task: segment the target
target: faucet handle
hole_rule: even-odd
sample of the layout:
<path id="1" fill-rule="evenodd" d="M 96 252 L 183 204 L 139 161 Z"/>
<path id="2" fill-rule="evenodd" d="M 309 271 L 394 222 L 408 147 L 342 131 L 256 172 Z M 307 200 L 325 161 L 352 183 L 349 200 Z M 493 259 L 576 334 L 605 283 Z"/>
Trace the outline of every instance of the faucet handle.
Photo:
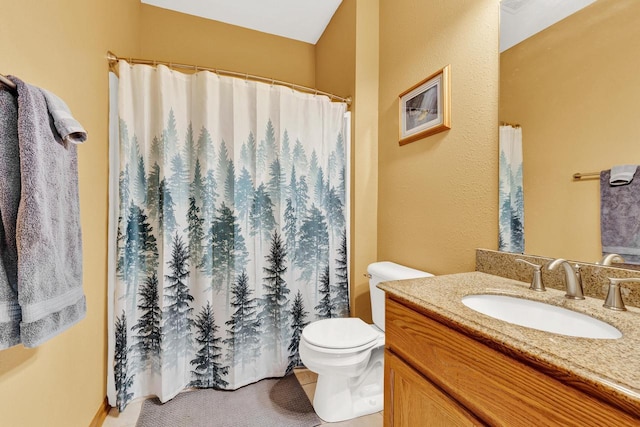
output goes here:
<path id="1" fill-rule="evenodd" d="M 610 309 L 618 311 L 625 311 L 627 310 L 623 301 L 620 288 L 620 283 L 636 282 L 640 282 L 640 278 L 609 278 L 609 282 L 610 280 L 608 291 L 603 306 Z"/>
<path id="2" fill-rule="evenodd" d="M 537 264 L 532 263 L 523 259 L 516 259 L 516 262 L 520 262 L 528 265 L 533 267 L 533 274 L 531 282 L 529 289 L 539 292 L 547 291 L 545 287 L 542 280 L 541 269 L 542 266 Z"/>

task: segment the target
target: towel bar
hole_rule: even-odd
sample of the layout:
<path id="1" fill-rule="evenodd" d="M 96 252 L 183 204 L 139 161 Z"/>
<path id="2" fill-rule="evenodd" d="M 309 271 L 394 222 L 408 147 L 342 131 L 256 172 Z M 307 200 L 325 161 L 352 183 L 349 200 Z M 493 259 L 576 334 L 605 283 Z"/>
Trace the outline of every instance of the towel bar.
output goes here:
<path id="1" fill-rule="evenodd" d="M 5 75 L 0 74 L 0 83 L 1 83 L 8 87 L 9 89 L 14 90 L 16 89 L 16 85 L 11 81 L 4 76 Z"/>
<path id="2" fill-rule="evenodd" d="M 576 180 L 580 180 L 583 178 L 593 178 L 598 177 L 600 176 L 600 172 L 590 172 L 588 173 L 574 173 L 573 175 L 573 179 Z"/>

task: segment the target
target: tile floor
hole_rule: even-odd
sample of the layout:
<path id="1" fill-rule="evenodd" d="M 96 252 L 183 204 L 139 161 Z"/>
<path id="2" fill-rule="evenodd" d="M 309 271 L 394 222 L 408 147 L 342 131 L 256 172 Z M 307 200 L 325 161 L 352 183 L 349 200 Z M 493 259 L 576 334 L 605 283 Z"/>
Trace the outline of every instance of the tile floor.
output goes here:
<path id="1" fill-rule="evenodd" d="M 129 404 L 124 412 L 118 413 L 117 409 L 112 408 L 103 424 L 103 427 L 135 427 L 136 422 L 142 407 L 143 399 L 140 399 Z M 338 423 L 325 423 L 328 425 L 338 427 L 382 427 L 383 423 L 382 411 L 374 414 Z M 302 386 L 310 401 L 313 401 L 317 377 L 315 373 L 311 372 L 306 369 L 296 369 L 295 374 L 299 382 Z"/>

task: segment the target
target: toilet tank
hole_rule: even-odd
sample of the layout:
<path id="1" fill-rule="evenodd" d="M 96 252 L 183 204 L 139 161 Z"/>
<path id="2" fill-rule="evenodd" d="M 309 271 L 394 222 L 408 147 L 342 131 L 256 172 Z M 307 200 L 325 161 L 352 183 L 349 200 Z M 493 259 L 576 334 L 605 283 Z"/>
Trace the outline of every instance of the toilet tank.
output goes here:
<path id="1" fill-rule="evenodd" d="M 384 261 L 370 264 L 368 267 L 371 300 L 372 314 L 374 324 L 383 331 L 385 330 L 385 292 L 375 286 L 381 282 L 388 281 L 409 279 L 434 276 L 432 274 L 404 266 L 392 262 Z"/>

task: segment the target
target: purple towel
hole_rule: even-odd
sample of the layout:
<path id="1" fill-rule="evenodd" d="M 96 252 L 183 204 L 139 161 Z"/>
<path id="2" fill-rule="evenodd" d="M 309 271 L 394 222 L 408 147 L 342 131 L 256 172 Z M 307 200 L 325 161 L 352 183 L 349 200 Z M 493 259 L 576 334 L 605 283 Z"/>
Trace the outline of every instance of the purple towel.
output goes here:
<path id="1" fill-rule="evenodd" d="M 16 224 L 18 301 L 21 311 L 20 338 L 25 347 L 34 347 L 65 330 L 85 317 L 86 311 L 85 297 L 82 288 L 82 251 L 79 208 L 76 144 L 69 144 L 65 147 L 53 125 L 44 95 L 40 89 L 24 83 L 15 77 L 10 77 L 17 86 L 18 117 L 17 121 L 20 180 L 20 198 Z"/>
<path id="2" fill-rule="evenodd" d="M 44 89 L 40 89 L 44 95 L 49 113 L 50 114 L 57 132 L 65 143 L 79 144 L 85 142 L 87 138 L 87 132 L 82 126 L 72 115 L 66 103 L 56 95 Z"/>
<path id="3" fill-rule="evenodd" d="M 627 263 L 640 264 L 640 179 L 634 179 L 629 184 L 613 186 L 609 184 L 610 176 L 610 171 L 601 171 L 600 180 L 601 204 L 601 238 L 603 255 L 614 253 L 621 255 Z"/>
<path id="4" fill-rule="evenodd" d="M 18 260 L 17 256 L 16 227 L 20 195 L 20 176 L 17 119 L 18 110 L 16 97 L 3 86 L 0 86 L 0 261 L 0 349 L 8 348 L 20 343 L 20 331 L 21 311 L 18 302 L 17 267 Z"/>

